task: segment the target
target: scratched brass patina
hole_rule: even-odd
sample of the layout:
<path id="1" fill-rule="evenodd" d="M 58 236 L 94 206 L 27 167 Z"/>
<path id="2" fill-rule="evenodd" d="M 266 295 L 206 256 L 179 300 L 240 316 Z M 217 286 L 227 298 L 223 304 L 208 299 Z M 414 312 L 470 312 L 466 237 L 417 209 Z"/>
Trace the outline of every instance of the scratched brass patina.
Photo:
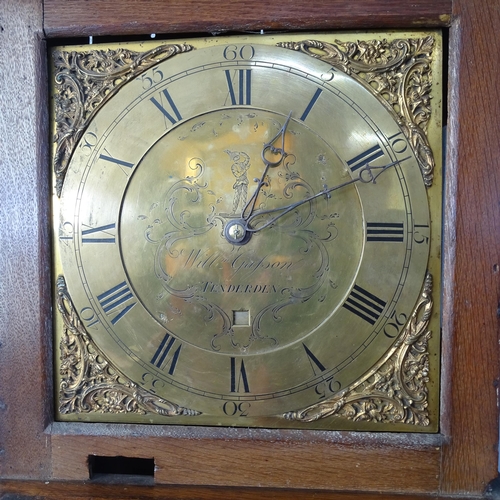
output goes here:
<path id="1" fill-rule="evenodd" d="M 126 49 L 56 52 L 54 196 L 55 260 L 60 317 L 55 324 L 61 349 L 58 402 L 60 419 L 76 420 L 334 429 L 437 430 L 438 339 L 429 334 L 438 318 L 431 295 L 439 292 L 439 199 L 440 179 L 438 122 L 432 119 L 430 104 L 434 46 L 441 43 L 438 35 L 426 33 L 403 41 L 327 42 L 253 38 L 223 39 L 199 45 L 192 41 L 142 53 Z"/>

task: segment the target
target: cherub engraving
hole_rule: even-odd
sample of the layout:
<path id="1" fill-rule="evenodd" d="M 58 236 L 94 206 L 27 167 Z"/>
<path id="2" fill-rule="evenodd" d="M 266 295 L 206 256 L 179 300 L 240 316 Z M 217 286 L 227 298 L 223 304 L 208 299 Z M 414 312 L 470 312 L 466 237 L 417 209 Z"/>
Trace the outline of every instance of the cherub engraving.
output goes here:
<path id="1" fill-rule="evenodd" d="M 234 197 L 233 201 L 232 214 L 236 214 L 239 206 L 243 209 L 247 200 L 247 193 L 249 181 L 248 182 L 247 172 L 250 166 L 250 158 L 246 153 L 234 151 L 226 150 L 223 152 L 227 153 L 233 162 L 231 170 L 236 179 L 236 180 L 233 186 L 234 192 Z"/>

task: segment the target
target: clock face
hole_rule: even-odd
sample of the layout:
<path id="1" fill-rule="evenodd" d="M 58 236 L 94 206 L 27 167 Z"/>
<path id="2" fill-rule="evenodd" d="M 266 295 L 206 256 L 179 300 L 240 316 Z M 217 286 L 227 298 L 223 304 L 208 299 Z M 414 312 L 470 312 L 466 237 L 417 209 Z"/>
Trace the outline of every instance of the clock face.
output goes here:
<path id="1" fill-rule="evenodd" d="M 95 115 L 75 150 L 64 182 L 57 219 L 62 267 L 72 302 L 94 343 L 116 369 L 155 396 L 196 412 L 186 423 L 212 425 L 287 426 L 284 414 L 315 404 L 347 388 L 366 375 L 390 351 L 415 308 L 426 273 L 429 250 L 429 212 L 426 191 L 418 163 L 394 116 L 360 83 L 322 61 L 286 49 L 253 44 L 214 46 L 178 55 L 154 67 L 128 83 Z"/>

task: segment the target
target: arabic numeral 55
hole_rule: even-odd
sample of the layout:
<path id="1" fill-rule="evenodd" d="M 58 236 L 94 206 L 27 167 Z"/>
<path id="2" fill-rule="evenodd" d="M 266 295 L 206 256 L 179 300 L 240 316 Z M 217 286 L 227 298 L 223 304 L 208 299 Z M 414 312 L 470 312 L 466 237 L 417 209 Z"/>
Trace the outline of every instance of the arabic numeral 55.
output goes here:
<path id="1" fill-rule="evenodd" d="M 154 85 L 162 81 L 164 77 L 163 72 L 155 67 L 151 70 L 146 73 L 139 76 L 137 80 L 141 80 L 143 90 L 148 90 Z"/>

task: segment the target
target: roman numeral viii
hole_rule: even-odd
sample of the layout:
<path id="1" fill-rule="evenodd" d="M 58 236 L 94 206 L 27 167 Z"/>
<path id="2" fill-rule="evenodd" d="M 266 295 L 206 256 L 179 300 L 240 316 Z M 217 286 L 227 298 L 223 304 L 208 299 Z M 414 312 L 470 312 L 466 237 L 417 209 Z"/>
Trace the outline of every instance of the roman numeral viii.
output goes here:
<path id="1" fill-rule="evenodd" d="M 177 339 L 168 333 L 166 333 L 150 362 L 157 367 L 163 370 L 168 366 L 169 366 L 168 374 L 173 375 L 178 361 L 182 346 L 181 342 L 175 349 Z M 168 356 L 170 352 L 172 356 Z"/>
<path id="2" fill-rule="evenodd" d="M 386 302 L 359 286 L 355 284 L 350 294 L 343 305 L 343 307 L 356 315 L 365 321 L 372 325 L 377 321 L 384 309 Z"/>
<path id="3" fill-rule="evenodd" d="M 97 299 L 107 316 L 111 317 L 111 323 L 114 325 L 128 313 L 136 303 L 135 298 L 125 281 L 124 281 L 97 296 Z"/>

